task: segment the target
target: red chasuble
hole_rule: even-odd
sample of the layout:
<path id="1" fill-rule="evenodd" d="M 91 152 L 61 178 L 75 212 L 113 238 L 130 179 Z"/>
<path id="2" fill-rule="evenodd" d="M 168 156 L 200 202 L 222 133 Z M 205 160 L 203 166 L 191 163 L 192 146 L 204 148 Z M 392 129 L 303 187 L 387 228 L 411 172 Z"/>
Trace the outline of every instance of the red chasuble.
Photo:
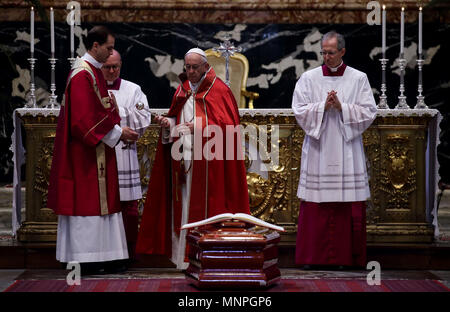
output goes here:
<path id="1" fill-rule="evenodd" d="M 97 216 L 120 212 L 119 189 L 115 150 L 104 144 L 101 140 L 115 125 L 120 123 L 120 117 L 114 106 L 110 105 L 106 84 L 101 70 L 96 68 L 88 62 L 77 59 L 76 68 L 70 73 L 64 96 L 65 100 L 61 107 L 57 125 L 48 195 L 48 207 L 54 210 L 57 215 L 80 216 Z"/>
<path id="2" fill-rule="evenodd" d="M 160 135 L 158 146 L 152 171 L 138 238 L 136 253 L 143 254 L 157 254 L 171 256 L 171 249 L 172 219 L 171 210 L 173 200 L 174 222 L 175 231 L 180 232 L 182 207 L 181 184 L 184 178 L 184 169 L 179 161 L 173 160 L 171 156 L 171 144 L 162 144 Z M 221 160 L 215 159 L 207 161 L 202 154 L 200 161 L 194 158 L 192 168 L 192 185 L 190 199 L 188 222 L 195 222 L 225 212 L 250 214 L 247 182 L 245 165 L 243 160 Z M 197 120 L 201 119 L 203 131 L 206 125 L 216 125 L 222 129 L 224 155 L 226 150 L 226 125 L 238 126 L 240 122 L 237 104 L 231 91 L 217 76 L 211 67 L 195 95 L 195 106 L 194 110 Z M 168 113 L 168 117 L 176 117 L 178 125 L 184 104 L 192 94 L 187 77 L 183 74 L 179 76 L 183 82 L 177 89 Z M 234 135 L 234 155 L 242 153 L 240 135 Z M 202 137 L 202 147 L 212 138 Z"/>

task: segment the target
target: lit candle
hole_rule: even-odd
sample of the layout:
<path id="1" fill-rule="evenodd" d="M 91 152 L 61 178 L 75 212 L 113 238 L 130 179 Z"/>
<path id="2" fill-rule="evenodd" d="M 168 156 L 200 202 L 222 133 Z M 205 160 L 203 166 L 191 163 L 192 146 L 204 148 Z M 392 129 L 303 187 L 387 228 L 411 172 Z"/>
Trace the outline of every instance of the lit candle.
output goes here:
<path id="1" fill-rule="evenodd" d="M 74 6 L 72 6 L 71 9 L 70 30 L 70 46 L 71 58 L 75 57 L 74 56 Z"/>
<path id="2" fill-rule="evenodd" d="M 386 7 L 387 6 L 383 5 L 382 20 L 382 51 L 383 59 L 385 58 L 386 46 L 386 9 L 385 11 Z"/>
<path id="3" fill-rule="evenodd" d="M 404 48 L 404 7 L 402 7 L 401 16 L 401 20 L 400 43 L 400 53 L 403 58 Z"/>
<path id="4" fill-rule="evenodd" d="M 52 59 L 54 56 L 55 47 L 54 28 L 54 11 L 52 7 L 50 9 L 50 21 L 51 39 L 51 47 Z"/>
<path id="5" fill-rule="evenodd" d="M 418 34 L 419 39 L 418 47 L 418 51 L 419 57 L 422 53 L 422 7 L 420 7 L 419 10 L 419 36 Z"/>
<path id="6" fill-rule="evenodd" d="M 30 25 L 30 47 L 31 57 L 33 57 L 34 51 L 34 7 L 31 7 Z"/>

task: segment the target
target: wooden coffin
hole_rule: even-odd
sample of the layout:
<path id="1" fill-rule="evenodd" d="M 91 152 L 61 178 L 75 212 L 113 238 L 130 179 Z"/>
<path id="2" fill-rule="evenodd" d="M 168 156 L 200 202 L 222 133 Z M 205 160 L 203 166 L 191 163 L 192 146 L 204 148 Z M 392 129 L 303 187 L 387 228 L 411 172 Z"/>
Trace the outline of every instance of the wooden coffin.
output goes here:
<path id="1" fill-rule="evenodd" d="M 266 287 L 280 280 L 280 272 L 278 266 L 278 249 L 277 244 L 280 239 L 279 232 L 240 221 L 228 221 L 207 225 L 191 230 L 187 236 L 189 266 L 186 271 L 186 278 L 198 288 L 228 288 L 232 287 L 253 288 Z"/>

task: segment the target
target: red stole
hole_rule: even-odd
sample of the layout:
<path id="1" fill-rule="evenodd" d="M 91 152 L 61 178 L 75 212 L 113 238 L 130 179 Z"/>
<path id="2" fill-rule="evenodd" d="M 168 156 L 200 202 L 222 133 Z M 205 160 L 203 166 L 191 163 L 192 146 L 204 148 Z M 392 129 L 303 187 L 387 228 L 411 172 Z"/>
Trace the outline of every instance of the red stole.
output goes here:
<path id="1" fill-rule="evenodd" d="M 108 214 L 119 212 L 120 208 L 117 169 L 115 150 L 102 143 L 101 140 L 115 125 L 120 123 L 120 118 L 116 109 L 107 103 L 108 94 L 105 81 L 101 70 L 86 62 L 93 72 L 100 96 L 104 101 L 100 100 L 94 86 L 94 81 L 87 69 L 80 71 L 69 80 L 65 92 L 65 103 L 61 106 L 56 133 L 51 171 L 49 180 L 48 207 L 54 210 L 56 214 L 74 216 L 97 216 L 102 214 L 101 205 L 108 208 L 102 212 Z M 101 192 L 99 178 L 104 177 L 106 184 L 106 192 Z M 97 147 L 104 145 L 104 157 L 97 158 Z M 98 158 L 103 160 L 97 162 Z"/>
<path id="2" fill-rule="evenodd" d="M 139 233 L 136 252 L 142 254 L 160 254 L 171 255 L 171 208 L 173 199 L 174 221 L 174 231 L 179 232 L 181 225 L 182 200 L 181 193 L 181 184 L 184 178 L 184 169 L 179 162 L 171 159 L 171 144 L 162 145 L 160 137 L 154 163 L 152 169 L 146 200 Z M 202 154 L 201 160 L 194 159 L 191 170 L 193 170 L 188 222 L 195 222 L 225 212 L 235 213 L 240 212 L 250 214 L 245 164 L 243 160 L 220 160 L 214 159 L 207 162 Z M 231 91 L 215 74 L 214 70 L 210 68 L 195 95 L 195 117 L 202 122 L 202 132 L 206 125 L 216 125 L 222 128 L 224 136 L 224 154 L 226 150 L 225 129 L 226 125 L 239 125 L 239 114 L 236 102 Z M 185 75 L 181 75 L 183 82 L 178 88 L 173 98 L 171 107 L 168 113 L 168 117 L 176 117 L 178 124 L 183 106 L 192 94 L 188 80 L 185 80 Z M 235 151 L 240 145 L 240 136 L 236 136 L 234 142 Z M 202 137 L 202 147 L 210 138 Z"/>

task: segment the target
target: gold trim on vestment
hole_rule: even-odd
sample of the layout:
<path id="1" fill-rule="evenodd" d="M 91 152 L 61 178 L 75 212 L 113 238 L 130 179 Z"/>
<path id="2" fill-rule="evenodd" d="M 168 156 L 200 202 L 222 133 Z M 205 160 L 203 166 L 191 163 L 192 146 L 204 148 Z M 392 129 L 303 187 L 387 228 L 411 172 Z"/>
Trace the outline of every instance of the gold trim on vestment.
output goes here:
<path id="1" fill-rule="evenodd" d="M 102 102 L 103 106 L 105 106 L 105 104 L 103 104 L 102 98 L 99 91 L 96 80 L 95 75 L 88 63 L 80 58 L 76 58 L 76 64 L 75 62 L 73 70 L 70 75 L 66 85 L 66 89 L 70 82 L 73 77 L 80 72 L 84 70 L 86 70 L 91 76 L 93 80 L 93 86 L 94 90 L 98 97 L 101 102 Z M 63 97 L 62 106 L 66 105 L 65 104 L 65 95 L 64 93 Z M 75 66 L 79 65 L 76 68 Z M 110 107 L 106 107 L 104 108 L 108 108 Z"/>
<path id="2" fill-rule="evenodd" d="M 108 97 L 103 97 L 102 99 L 101 97 L 101 102 L 105 109 L 107 109 L 111 107 L 110 98 Z"/>
<path id="3" fill-rule="evenodd" d="M 106 164 L 105 145 L 102 141 L 97 145 L 96 150 L 97 162 L 98 174 L 99 196 L 101 212 L 101 216 L 109 214 L 108 208 L 106 186 Z"/>

